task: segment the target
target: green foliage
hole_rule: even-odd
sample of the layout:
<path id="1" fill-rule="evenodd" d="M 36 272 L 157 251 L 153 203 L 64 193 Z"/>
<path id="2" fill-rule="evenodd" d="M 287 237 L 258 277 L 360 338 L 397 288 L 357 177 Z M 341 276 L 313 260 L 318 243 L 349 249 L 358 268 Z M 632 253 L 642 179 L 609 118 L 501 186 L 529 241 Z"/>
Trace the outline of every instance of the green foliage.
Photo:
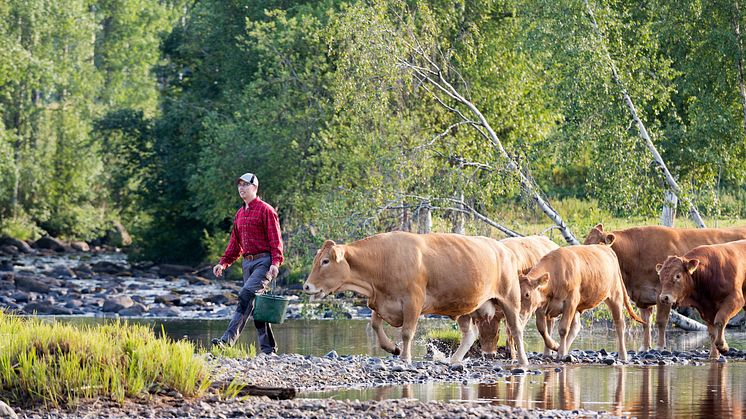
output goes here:
<path id="1" fill-rule="evenodd" d="M 706 216 L 717 219 L 744 216 L 746 208 L 743 185 L 746 174 L 746 120 L 741 92 L 744 45 L 734 29 L 745 22 L 734 2 L 691 0 L 640 4 L 632 1 L 590 2 L 603 37 L 596 37 L 583 0 L 477 1 L 324 0 L 222 1 L 11 0 L 0 4 L 0 225 L 4 231 L 30 238 L 42 232 L 82 238 L 98 237 L 109 220 L 122 220 L 134 237 L 133 258 L 196 264 L 206 259 L 213 261 L 223 252 L 234 213 L 239 204 L 234 178 L 248 170 L 260 176 L 260 195 L 278 210 L 286 238 L 287 261 L 292 281 L 302 280 L 316 248 L 327 238 L 347 241 L 382 231 L 417 227 L 413 211 L 425 198 L 443 208 L 454 206 L 448 199 L 460 196 L 484 214 L 526 233 L 548 226 L 493 145 L 451 111 L 456 102 L 447 96 L 437 97 L 401 63 L 422 52 L 442 68 L 445 78 L 483 113 L 508 153 L 537 184 L 578 236 L 600 219 L 657 220 L 666 187 L 611 76 L 612 63 L 657 148 L 687 196 L 692 198 Z M 450 211 L 434 212 L 436 231 L 451 231 L 455 217 Z M 489 229 L 469 220 L 467 232 L 489 235 Z"/>
<path id="2" fill-rule="evenodd" d="M 108 397 L 121 403 L 127 398 L 139 398 L 158 391 L 173 389 L 187 396 L 200 395 L 210 386 L 209 369 L 201 358 L 196 357 L 191 343 L 156 337 L 149 327 L 116 322 L 100 326 L 79 328 L 69 325 L 32 318 L 22 318 L 7 314 L 0 310 L 0 335 L 14 337 L 0 341 L 0 395 L 15 404 L 22 403 L 27 405 L 42 404 L 53 406 L 73 406 L 82 398 Z"/>

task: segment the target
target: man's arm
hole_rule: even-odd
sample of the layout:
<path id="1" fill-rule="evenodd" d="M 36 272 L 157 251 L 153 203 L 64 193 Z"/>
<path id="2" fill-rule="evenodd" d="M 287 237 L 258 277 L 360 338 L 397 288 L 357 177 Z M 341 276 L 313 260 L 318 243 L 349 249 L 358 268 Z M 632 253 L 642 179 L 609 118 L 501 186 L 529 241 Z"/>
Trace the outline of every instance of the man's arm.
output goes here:
<path id="1" fill-rule="evenodd" d="M 279 221 L 277 212 L 270 208 L 265 211 L 265 224 L 267 228 L 267 235 L 270 247 L 270 251 L 272 260 L 272 264 L 267 276 L 271 278 L 276 277 L 279 272 L 279 266 L 281 266 L 284 261 L 283 250 L 283 245 Z"/>
<path id="2" fill-rule="evenodd" d="M 219 262 L 213 269 L 213 272 L 216 277 L 221 277 L 223 270 L 227 269 L 240 255 L 240 246 L 238 234 L 236 226 L 237 214 L 234 218 L 233 226 L 229 242 L 224 253 Z"/>

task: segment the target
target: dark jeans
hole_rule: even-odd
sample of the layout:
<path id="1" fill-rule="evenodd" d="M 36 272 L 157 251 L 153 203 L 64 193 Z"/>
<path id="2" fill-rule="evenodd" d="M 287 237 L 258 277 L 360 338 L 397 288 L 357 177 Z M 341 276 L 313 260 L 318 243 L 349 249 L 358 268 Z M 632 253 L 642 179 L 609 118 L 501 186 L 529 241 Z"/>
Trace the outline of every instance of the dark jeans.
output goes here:
<path id="1" fill-rule="evenodd" d="M 242 265 L 243 271 L 244 284 L 239 293 L 239 301 L 237 309 L 230 322 L 227 329 L 223 335 L 222 340 L 232 345 L 236 342 L 248 320 L 253 315 L 255 294 L 259 291 L 263 290 L 269 281 L 265 276 L 268 271 L 271 264 L 271 256 L 267 256 L 251 261 L 244 260 Z M 275 340 L 269 323 L 258 321 L 254 321 L 261 352 L 267 353 L 276 352 L 277 349 Z"/>

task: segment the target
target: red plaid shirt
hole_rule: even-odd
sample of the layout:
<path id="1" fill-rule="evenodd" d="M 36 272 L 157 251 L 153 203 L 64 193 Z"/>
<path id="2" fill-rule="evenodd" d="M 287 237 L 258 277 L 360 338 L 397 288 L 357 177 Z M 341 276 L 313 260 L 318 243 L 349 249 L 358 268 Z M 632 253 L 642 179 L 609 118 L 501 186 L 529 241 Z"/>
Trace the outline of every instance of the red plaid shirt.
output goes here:
<path id="1" fill-rule="evenodd" d="M 254 254 L 266 252 L 270 252 L 273 265 L 279 266 L 284 262 L 281 232 L 278 217 L 274 208 L 257 197 L 247 205 L 243 205 L 237 212 L 235 216 L 230 241 L 219 263 L 225 266 L 229 266 L 240 256 L 244 254 Z"/>

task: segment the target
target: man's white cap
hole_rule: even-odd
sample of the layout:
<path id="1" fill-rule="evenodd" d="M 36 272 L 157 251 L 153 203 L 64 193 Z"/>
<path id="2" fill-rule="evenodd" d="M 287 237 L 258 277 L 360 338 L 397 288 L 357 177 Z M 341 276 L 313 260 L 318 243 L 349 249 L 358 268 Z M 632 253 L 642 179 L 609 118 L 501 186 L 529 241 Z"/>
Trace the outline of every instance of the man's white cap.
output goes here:
<path id="1" fill-rule="evenodd" d="M 258 186 L 258 179 L 255 174 L 249 173 L 245 173 L 239 177 L 236 181 L 237 184 L 239 180 L 242 180 L 250 184 L 252 184 Z"/>

